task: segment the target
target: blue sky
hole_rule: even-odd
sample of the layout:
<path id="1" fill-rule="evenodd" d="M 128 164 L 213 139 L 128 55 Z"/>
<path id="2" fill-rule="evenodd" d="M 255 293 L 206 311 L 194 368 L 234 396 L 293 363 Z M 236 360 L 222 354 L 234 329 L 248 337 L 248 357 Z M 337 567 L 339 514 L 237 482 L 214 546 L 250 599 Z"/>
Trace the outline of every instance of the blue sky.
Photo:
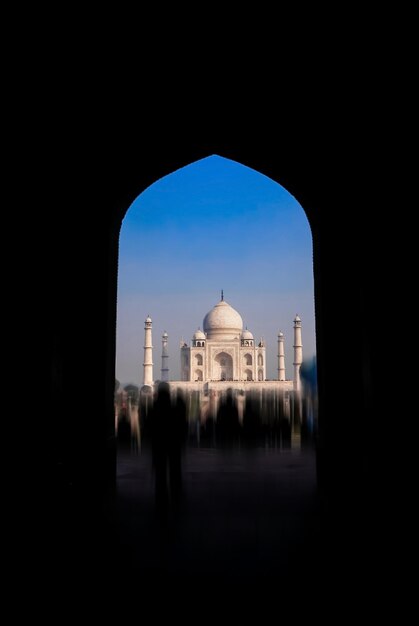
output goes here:
<path id="1" fill-rule="evenodd" d="M 123 383 L 142 384 L 144 321 L 149 313 L 153 319 L 154 379 L 160 378 L 161 356 L 161 336 L 165 329 L 169 335 L 169 366 L 171 380 L 179 380 L 180 338 L 189 342 L 195 330 L 202 325 L 203 317 L 220 299 L 220 291 L 224 289 L 224 299 L 239 312 L 256 339 L 264 337 L 267 347 L 267 378 L 276 378 L 277 333 L 281 329 L 285 336 L 286 378 L 292 378 L 293 317 L 298 313 L 303 323 L 303 354 L 308 358 L 315 354 L 314 301 L 311 230 L 304 212 L 297 200 L 278 184 L 261 174 L 236 162 L 215 155 L 191 164 L 159 180 L 139 195 L 127 212 L 121 228 L 119 260 L 116 377 Z"/>

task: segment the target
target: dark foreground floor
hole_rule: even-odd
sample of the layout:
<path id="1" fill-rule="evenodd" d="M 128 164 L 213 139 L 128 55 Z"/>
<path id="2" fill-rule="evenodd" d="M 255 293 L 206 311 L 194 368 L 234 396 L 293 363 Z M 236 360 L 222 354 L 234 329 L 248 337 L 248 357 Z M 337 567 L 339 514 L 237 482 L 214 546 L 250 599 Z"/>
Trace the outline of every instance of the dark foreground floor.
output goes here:
<path id="1" fill-rule="evenodd" d="M 42 564 L 42 571 L 59 581 L 65 581 L 69 590 L 82 579 L 96 583 L 101 579 L 116 585 L 133 585 L 138 591 L 138 584 L 197 585 L 205 594 L 237 584 L 252 589 L 270 587 L 276 593 L 291 588 L 303 595 L 312 591 L 330 594 L 332 590 L 368 595 L 378 588 L 380 577 L 388 582 L 387 568 L 388 546 L 377 540 L 377 525 L 362 505 L 354 502 L 335 507 L 320 497 L 317 488 L 315 451 L 311 448 L 299 450 L 190 448 L 185 451 L 182 460 L 182 498 L 174 500 L 169 481 L 167 505 L 156 509 L 155 475 L 152 468 L 151 453 L 147 448 L 136 454 L 119 451 L 116 489 L 102 498 L 89 491 L 81 497 L 70 492 L 56 504 L 52 502 L 47 522 L 42 517 L 42 530 L 34 541 L 36 555 L 28 560 L 32 576 Z"/>
<path id="2" fill-rule="evenodd" d="M 257 578 L 268 576 L 283 577 L 305 560 L 317 540 L 317 513 L 315 460 L 313 451 L 297 452 L 289 450 L 280 452 L 258 448 L 253 450 L 188 449 L 183 457 L 182 478 L 182 496 L 179 504 L 175 501 L 168 481 L 168 498 L 156 508 L 155 483 L 148 451 L 136 456 L 120 454 L 118 463 L 117 508 L 118 564 L 142 575 L 149 576 L 223 577 L 231 580 Z"/>

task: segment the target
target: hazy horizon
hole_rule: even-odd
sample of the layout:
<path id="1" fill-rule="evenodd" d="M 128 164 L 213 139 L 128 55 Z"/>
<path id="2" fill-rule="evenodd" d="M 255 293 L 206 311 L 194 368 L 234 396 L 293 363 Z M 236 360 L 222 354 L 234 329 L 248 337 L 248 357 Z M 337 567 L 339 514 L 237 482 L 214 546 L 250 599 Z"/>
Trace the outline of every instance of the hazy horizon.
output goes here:
<path id="1" fill-rule="evenodd" d="M 267 379 L 277 379 L 277 335 L 280 330 L 285 334 L 286 378 L 293 379 L 293 320 L 297 312 L 302 320 L 303 355 L 306 360 L 315 354 L 314 305 L 314 285 L 312 263 L 312 236 L 306 215 L 297 200 L 276 182 L 248 167 L 218 156 L 211 156 L 191 164 L 159 180 L 148 188 L 132 203 L 123 221 L 120 238 L 117 314 L 117 346 L 116 377 L 123 384 L 142 385 L 143 367 L 144 321 L 149 313 L 153 321 L 153 344 L 154 380 L 160 379 L 161 357 L 161 336 L 165 330 L 169 336 L 169 367 L 171 380 L 180 380 L 180 339 L 189 343 L 195 330 L 202 325 L 204 316 L 220 300 L 221 288 L 227 302 L 239 312 L 257 342 L 262 336 L 266 342 L 267 362 Z"/>

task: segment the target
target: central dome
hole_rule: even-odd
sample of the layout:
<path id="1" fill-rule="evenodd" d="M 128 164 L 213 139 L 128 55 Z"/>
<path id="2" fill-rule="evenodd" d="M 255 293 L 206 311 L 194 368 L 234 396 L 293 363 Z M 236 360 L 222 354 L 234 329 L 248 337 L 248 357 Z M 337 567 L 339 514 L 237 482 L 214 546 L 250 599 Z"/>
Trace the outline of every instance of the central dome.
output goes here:
<path id="1" fill-rule="evenodd" d="M 205 317 L 203 323 L 203 327 L 208 339 L 219 340 L 232 340 L 240 337 L 243 327 L 243 322 L 239 313 L 225 301 L 221 300 Z"/>

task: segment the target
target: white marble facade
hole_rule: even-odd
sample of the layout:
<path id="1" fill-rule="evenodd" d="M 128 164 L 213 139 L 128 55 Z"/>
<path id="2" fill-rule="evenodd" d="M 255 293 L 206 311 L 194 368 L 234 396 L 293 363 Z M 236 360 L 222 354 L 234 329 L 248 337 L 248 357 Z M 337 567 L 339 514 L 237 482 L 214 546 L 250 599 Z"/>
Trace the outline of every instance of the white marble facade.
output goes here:
<path id="1" fill-rule="evenodd" d="M 199 329 L 194 333 L 190 347 L 184 341 L 181 346 L 181 380 L 187 382 L 240 381 L 266 381 L 266 349 L 263 340 L 256 342 L 251 332 L 246 328 L 243 332 L 243 322 L 239 313 L 222 298 L 204 318 L 203 331 Z"/>
<path id="2" fill-rule="evenodd" d="M 220 301 L 206 315 L 203 322 L 203 330 L 199 329 L 195 332 L 189 345 L 182 340 L 180 348 L 181 358 L 181 381 L 171 381 L 170 387 L 193 391 L 214 389 L 218 392 L 227 387 L 242 391 L 251 390 L 282 391 L 300 391 L 300 368 L 302 361 L 301 321 L 297 314 L 294 323 L 294 381 L 286 379 L 285 369 L 284 336 L 281 331 L 278 335 L 278 379 L 269 382 L 266 378 L 266 348 L 263 338 L 256 342 L 252 333 L 246 327 L 243 331 L 243 321 L 241 315 L 225 301 L 222 293 Z M 153 383 L 153 363 L 152 352 L 151 319 L 148 315 L 145 324 L 144 364 L 144 387 L 150 388 Z M 162 359 L 161 380 L 166 381 L 170 380 L 167 352 L 168 333 L 162 335 Z"/>

